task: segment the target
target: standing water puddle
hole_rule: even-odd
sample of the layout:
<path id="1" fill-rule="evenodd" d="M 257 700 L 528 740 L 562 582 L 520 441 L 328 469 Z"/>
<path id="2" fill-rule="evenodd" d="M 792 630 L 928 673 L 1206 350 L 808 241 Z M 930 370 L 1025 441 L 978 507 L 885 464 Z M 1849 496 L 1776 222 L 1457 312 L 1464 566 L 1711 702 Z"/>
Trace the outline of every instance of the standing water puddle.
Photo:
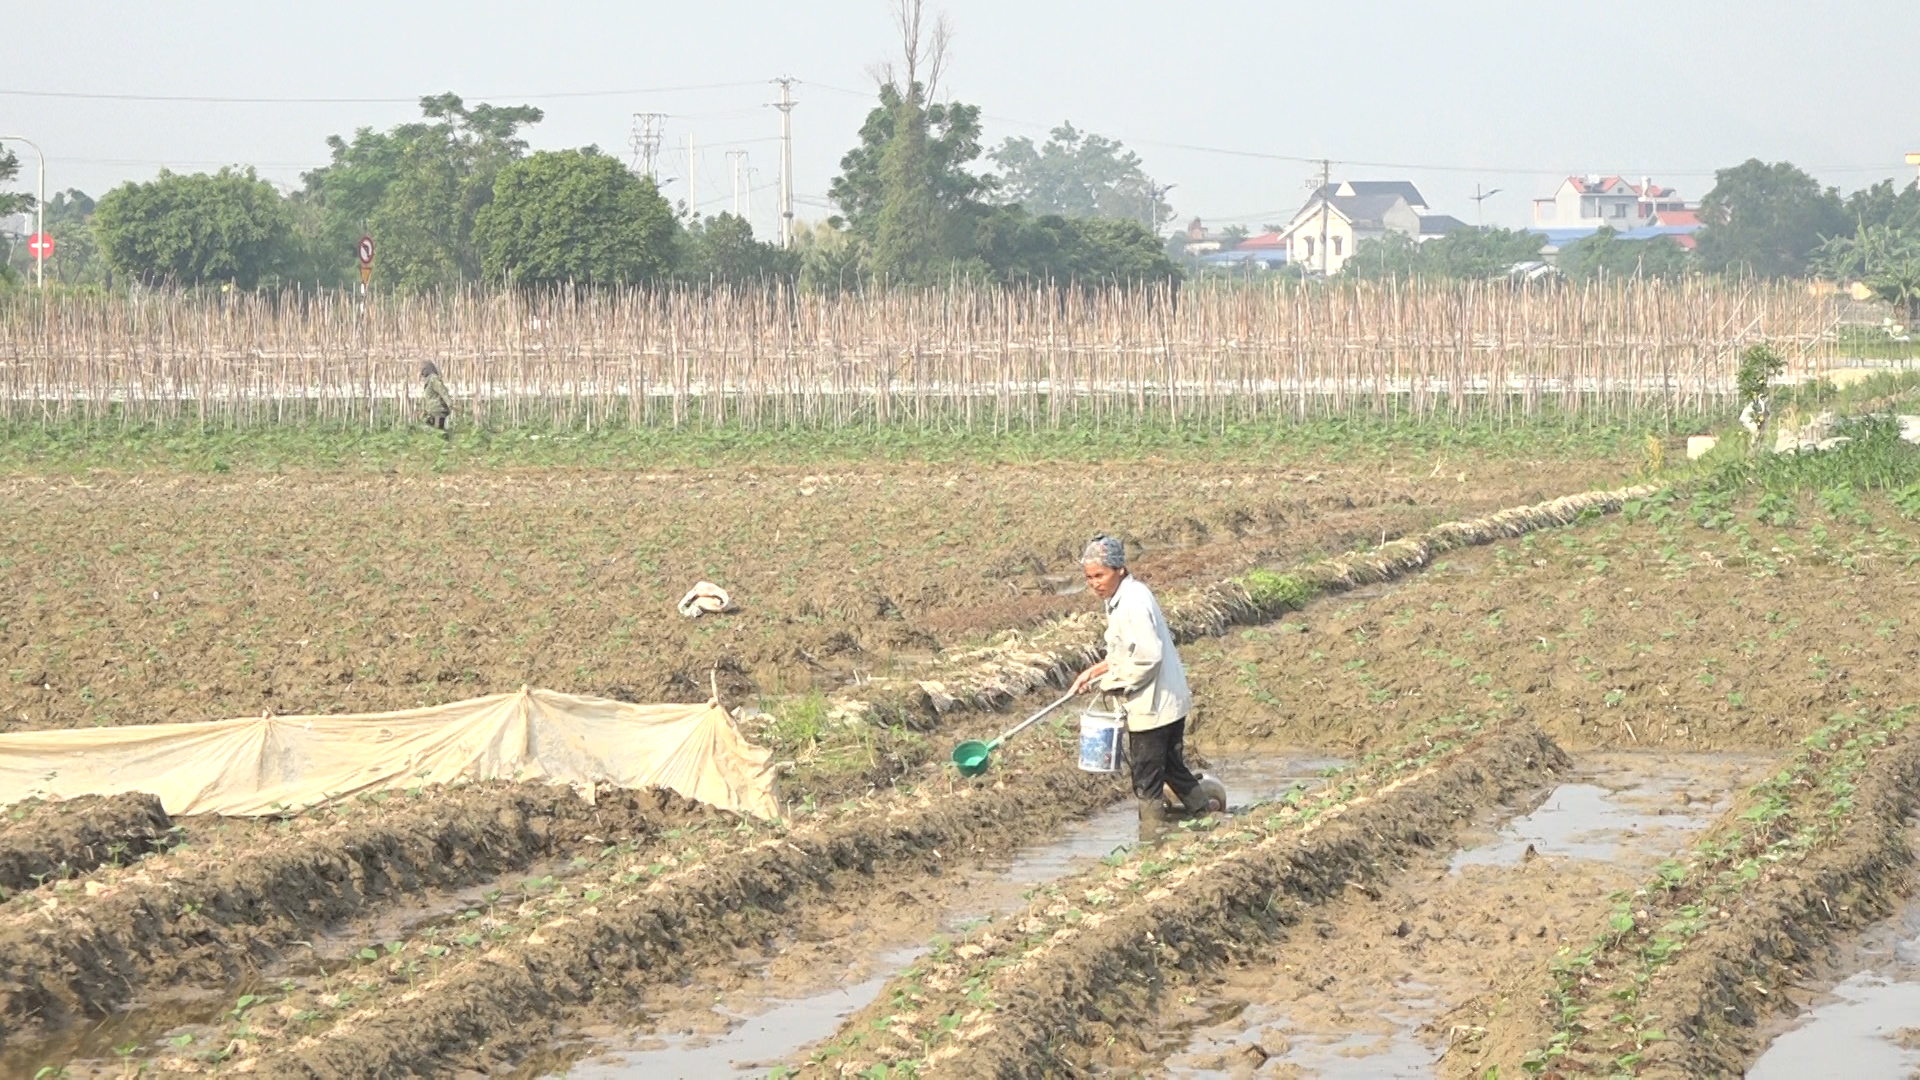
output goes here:
<path id="1" fill-rule="evenodd" d="M 1436 932 L 1464 931 L 1455 907 L 1442 908 L 1438 898 L 1450 890 L 1498 899 L 1503 879 L 1536 857 L 1615 866 L 1632 881 L 1644 877 L 1661 858 L 1683 849 L 1691 833 L 1705 828 L 1731 804 L 1732 796 L 1767 760 L 1759 756 L 1606 754 L 1579 760 L 1573 778 L 1553 789 L 1542 803 L 1454 853 L 1444 874 L 1397 886 L 1391 901 L 1413 903 L 1410 920 L 1442 910 L 1450 913 Z M 1339 1078 L 1431 1076 L 1442 1047 L 1421 1036 L 1460 995 L 1433 973 L 1422 973 L 1418 954 L 1409 959 L 1336 982 L 1329 971 L 1325 991 L 1283 991 L 1262 967 L 1211 1004 L 1199 1003 L 1208 1015 L 1181 1050 L 1167 1059 L 1166 1075 L 1189 1078 L 1294 1075 Z M 1429 932 L 1408 920 L 1387 934 L 1415 942 Z"/>
<path id="2" fill-rule="evenodd" d="M 920 945 L 888 953 L 867 968 L 868 976 L 857 983 L 830 987 L 807 997 L 769 1002 L 751 1015 L 726 1011 L 724 1001 L 714 1009 L 734 1024 L 719 1036 L 679 1035 L 661 1038 L 645 1049 L 604 1051 L 563 1074 L 576 1080 L 602 1080 L 739 1077 L 763 1076 L 777 1064 L 836 1031 L 846 1018 L 876 998 L 888 980 L 927 951 Z M 1138 811 L 1132 800 L 1128 800 L 1063 829 L 1051 842 L 1018 850 L 1003 869 L 955 891 L 961 899 L 943 915 L 943 927 L 952 932 L 1019 910 L 1032 888 L 1072 875 L 1119 850 L 1130 849 L 1138 839 Z M 1239 755 L 1217 759 L 1208 770 L 1225 782 L 1235 807 L 1272 799 L 1298 784 L 1310 789 L 1320 784 L 1319 772 L 1342 763 L 1337 759 L 1295 754 L 1255 757 Z"/>
<path id="3" fill-rule="evenodd" d="M 1775 1038 L 1747 1074 L 1748 1080 L 1777 1080 L 1813 1076 L 1842 1076 L 1864 1080 L 1911 1077 L 1920 1071 L 1920 902 L 1911 902 L 1891 918 L 1869 928 L 1848 952 L 1849 966 L 1857 969 L 1793 1022 L 1793 1026 Z"/>

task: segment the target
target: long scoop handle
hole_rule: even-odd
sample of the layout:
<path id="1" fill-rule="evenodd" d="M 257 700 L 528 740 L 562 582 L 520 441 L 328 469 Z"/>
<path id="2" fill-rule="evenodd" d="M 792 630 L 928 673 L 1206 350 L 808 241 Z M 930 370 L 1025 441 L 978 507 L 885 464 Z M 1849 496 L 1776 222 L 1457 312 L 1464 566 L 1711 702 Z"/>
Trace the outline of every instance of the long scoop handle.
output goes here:
<path id="1" fill-rule="evenodd" d="M 1001 734 L 988 744 L 989 750 L 996 749 L 1012 737 L 1051 713 L 1078 695 L 1070 690 L 1067 694 L 1056 700 L 1011 729 Z"/>

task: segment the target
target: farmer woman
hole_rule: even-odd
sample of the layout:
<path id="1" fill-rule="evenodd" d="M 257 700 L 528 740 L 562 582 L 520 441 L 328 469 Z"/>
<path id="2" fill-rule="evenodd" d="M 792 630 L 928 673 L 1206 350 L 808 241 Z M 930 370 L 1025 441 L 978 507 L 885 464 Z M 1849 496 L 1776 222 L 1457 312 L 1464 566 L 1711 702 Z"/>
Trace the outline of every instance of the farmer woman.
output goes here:
<path id="1" fill-rule="evenodd" d="M 1081 559 L 1088 588 L 1104 601 L 1108 618 L 1105 659 L 1081 673 L 1072 686 L 1075 693 L 1096 689 L 1118 697 L 1128 730 L 1128 756 L 1143 829 L 1150 831 L 1166 820 L 1169 809 L 1162 790 L 1169 787 L 1187 814 L 1224 808 L 1224 787 L 1195 775 L 1184 762 L 1184 734 L 1192 700 L 1184 670 L 1162 611 L 1148 587 L 1128 573 L 1121 540 L 1101 534 L 1086 546 Z"/>
<path id="2" fill-rule="evenodd" d="M 426 362 L 421 365 L 420 375 L 423 380 L 424 400 L 422 406 L 422 416 L 426 423 L 444 434 L 448 433 L 448 422 L 452 409 L 451 396 L 436 365 L 431 362 Z"/>

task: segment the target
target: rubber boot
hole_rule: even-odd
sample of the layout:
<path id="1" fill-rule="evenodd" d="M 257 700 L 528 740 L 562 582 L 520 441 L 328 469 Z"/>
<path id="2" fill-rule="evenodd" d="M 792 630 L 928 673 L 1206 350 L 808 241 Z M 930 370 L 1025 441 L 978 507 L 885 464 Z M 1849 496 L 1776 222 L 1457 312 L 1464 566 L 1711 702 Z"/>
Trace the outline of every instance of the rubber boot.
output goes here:
<path id="1" fill-rule="evenodd" d="M 1169 816 L 1167 804 L 1159 798 L 1139 799 L 1139 839 L 1144 842 L 1155 840 L 1169 827 Z"/>

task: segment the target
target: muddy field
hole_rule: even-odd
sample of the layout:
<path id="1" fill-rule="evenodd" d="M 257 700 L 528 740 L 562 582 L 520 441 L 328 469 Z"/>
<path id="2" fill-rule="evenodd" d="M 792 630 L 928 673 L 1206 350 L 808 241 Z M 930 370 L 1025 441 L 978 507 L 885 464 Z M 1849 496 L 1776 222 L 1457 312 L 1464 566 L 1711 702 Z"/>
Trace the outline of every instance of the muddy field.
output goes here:
<path id="1" fill-rule="evenodd" d="M 787 822 L 745 822 L 660 794 L 604 791 L 591 806 L 564 792 L 505 783 L 388 793 L 277 821 L 173 820 L 139 799 L 9 807 L 0 830 L 0 1074 L 354 1076 L 1436 1076 L 1729 1075 L 1767 1057 L 1784 1069 L 1843 1004 L 1903 1000 L 1920 746 L 1906 732 L 1920 695 L 1909 609 L 1920 583 L 1920 531 L 1887 498 L 1705 501 L 1657 495 L 1584 520 L 1459 548 L 1401 574 L 1184 647 L 1199 701 L 1192 747 L 1234 792 L 1232 811 L 1143 838 L 1121 783 L 1074 769 L 1071 720 L 1039 725 L 969 781 L 944 764 L 952 740 L 999 730 L 1011 716 L 958 707 L 923 733 L 822 721 L 784 782 Z M 904 676 L 990 634 L 1085 610 L 1072 559 L 1093 522 L 1113 522 L 1144 549 L 1139 568 L 1168 602 L 1254 567 L 1280 570 L 1455 519 L 1620 479 L 1599 463 L 1445 476 L 1430 465 L 1398 475 L 1183 466 L 1118 478 L 1053 467 L 708 473 L 397 478 L 99 478 L 86 487 L 15 478 L 1 570 L 25 602 L 5 617 L 7 717 L 16 729 L 423 704 L 530 682 L 645 698 L 699 698 L 715 665 L 727 695 L 790 716 L 811 694 L 881 670 Z M 739 613 L 689 624 L 667 614 L 685 584 L 704 576 L 736 591 Z M 1862 1037 L 1904 1062 L 1912 1025 Z"/>
<path id="2" fill-rule="evenodd" d="M 1115 530 L 1140 552 L 1139 572 L 1163 588 L 1202 583 L 1252 566 L 1332 552 L 1460 515 L 1575 490 L 1618 473 L 1614 463 L 1495 462 L 1438 458 L 1364 469 L 1134 464 L 1103 473 L 1091 466 L 877 467 L 810 473 L 776 468 L 649 474 L 527 473 L 368 477 L 335 474 L 207 477 L 149 475 L 0 479 L 0 591 L 14 601 L 0 616 L 0 730 L 401 708 L 537 685 L 638 700 L 703 701 L 713 669 L 734 699 L 833 687 L 985 634 L 1088 608 L 1075 559 L 1088 534 Z M 682 594 L 700 579 L 729 588 L 739 612 L 689 623 L 673 613 Z"/>

